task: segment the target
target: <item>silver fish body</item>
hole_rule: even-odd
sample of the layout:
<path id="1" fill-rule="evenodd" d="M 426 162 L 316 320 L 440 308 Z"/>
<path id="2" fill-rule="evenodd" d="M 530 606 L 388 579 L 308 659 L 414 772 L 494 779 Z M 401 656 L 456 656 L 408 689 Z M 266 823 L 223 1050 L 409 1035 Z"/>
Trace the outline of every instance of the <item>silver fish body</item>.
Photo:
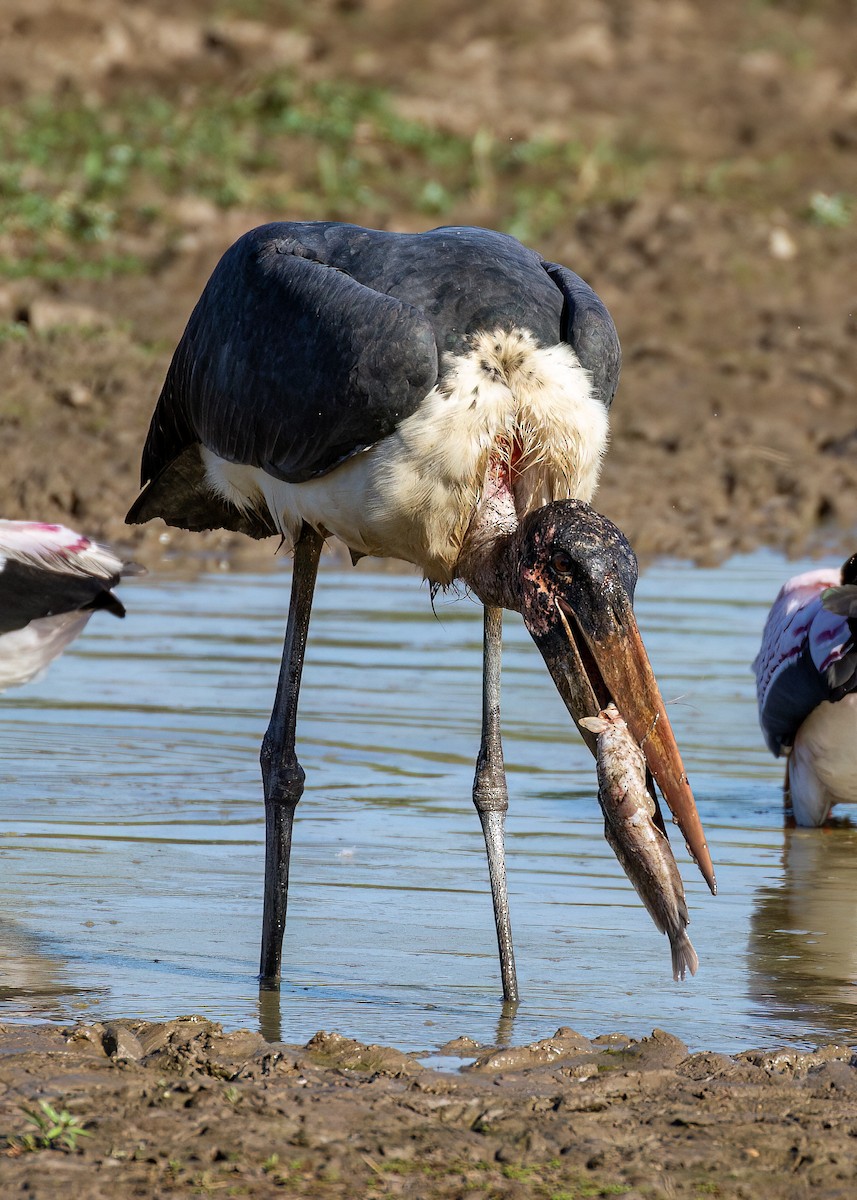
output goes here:
<path id="1" fill-rule="evenodd" d="M 673 979 L 684 980 L 687 971 L 696 974 L 698 958 L 686 932 L 689 919 L 682 881 L 668 839 L 654 821 L 655 803 L 646 786 L 646 766 L 644 756 L 615 705 L 611 703 L 596 717 L 582 718 L 580 724 L 597 735 L 597 770 L 600 803 L 604 814 L 606 839 L 659 930 L 669 937 L 672 953 Z"/>

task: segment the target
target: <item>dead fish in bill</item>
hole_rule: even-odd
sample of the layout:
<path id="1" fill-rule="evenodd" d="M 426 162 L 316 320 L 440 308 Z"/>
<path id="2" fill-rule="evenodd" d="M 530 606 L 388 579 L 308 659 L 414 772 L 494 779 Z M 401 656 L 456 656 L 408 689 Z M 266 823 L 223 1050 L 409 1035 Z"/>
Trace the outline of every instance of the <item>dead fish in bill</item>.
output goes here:
<path id="1" fill-rule="evenodd" d="M 658 928 L 669 937 L 672 953 L 673 979 L 684 980 L 687 971 L 695 975 L 699 959 L 686 932 L 689 919 L 681 877 L 667 838 L 654 822 L 655 802 L 646 785 L 646 765 L 644 755 L 615 706 L 612 702 L 598 716 L 580 719 L 580 724 L 597 735 L 597 770 L 600 803 L 604 814 L 606 839 Z"/>

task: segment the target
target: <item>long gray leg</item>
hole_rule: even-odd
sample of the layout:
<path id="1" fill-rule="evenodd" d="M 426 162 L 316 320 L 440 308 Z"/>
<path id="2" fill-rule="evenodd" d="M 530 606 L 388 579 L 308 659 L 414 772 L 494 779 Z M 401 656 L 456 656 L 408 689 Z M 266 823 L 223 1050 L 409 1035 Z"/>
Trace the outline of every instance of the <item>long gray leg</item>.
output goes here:
<path id="1" fill-rule="evenodd" d="M 264 790 L 266 818 L 266 859 L 260 978 L 264 983 L 275 983 L 279 978 L 286 915 L 291 842 L 294 812 L 303 792 L 305 774 L 296 757 L 295 738 L 298 699 L 312 602 L 323 537 L 305 523 L 295 548 L 290 606 L 276 696 L 270 722 L 263 740 L 260 757 Z"/>
<path id="2" fill-rule="evenodd" d="M 500 683 L 502 640 L 502 609 L 486 606 L 484 612 L 483 705 L 481 744 L 477 761 L 473 790 L 473 800 L 480 818 L 486 843 L 490 881 L 498 941 L 503 996 L 506 1002 L 517 1002 L 518 994 L 507 892 L 504 841 L 505 816 L 508 809 L 508 796 L 500 732 Z"/>

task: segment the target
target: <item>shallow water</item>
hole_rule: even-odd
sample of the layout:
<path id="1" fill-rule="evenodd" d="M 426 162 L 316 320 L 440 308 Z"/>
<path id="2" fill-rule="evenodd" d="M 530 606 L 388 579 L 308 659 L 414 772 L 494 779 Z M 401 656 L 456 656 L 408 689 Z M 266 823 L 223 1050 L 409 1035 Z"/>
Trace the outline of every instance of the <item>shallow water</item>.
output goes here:
<path id="1" fill-rule="evenodd" d="M 299 719 L 299 753 L 308 781 L 296 820 L 283 987 L 260 997 L 256 984 L 264 825 L 257 752 L 274 694 L 289 580 L 286 568 L 266 575 L 205 575 L 192 583 L 145 578 L 122 585 L 130 616 L 122 623 L 97 614 L 84 635 L 41 681 L 3 698 L 0 776 L 0 1020 L 166 1018 L 190 1011 L 301 1043 L 320 1027 L 412 1049 L 430 1049 L 461 1033 L 483 1042 L 532 1040 L 567 1024 L 589 1036 L 617 1029 L 638 1036 L 664 1026 L 700 1050 L 857 1038 L 857 832 L 847 821 L 823 831 L 784 830 L 780 765 L 769 757 L 758 730 L 750 668 L 767 608 L 782 580 L 802 567 L 762 551 L 709 571 L 678 563 L 655 565 L 639 581 L 637 613 L 706 825 L 721 892 L 713 899 L 675 836 L 672 840 L 686 884 L 700 972 L 682 985 L 672 982 L 668 942 L 655 929 L 603 839 L 592 763 L 518 618 L 507 618 L 504 665 L 504 740 L 511 796 L 507 850 L 521 1004 L 513 1018 L 502 1014 L 484 846 L 470 795 L 480 712 L 481 609 L 467 598 L 439 598 L 435 610 L 415 576 L 328 569 L 319 578 Z"/>

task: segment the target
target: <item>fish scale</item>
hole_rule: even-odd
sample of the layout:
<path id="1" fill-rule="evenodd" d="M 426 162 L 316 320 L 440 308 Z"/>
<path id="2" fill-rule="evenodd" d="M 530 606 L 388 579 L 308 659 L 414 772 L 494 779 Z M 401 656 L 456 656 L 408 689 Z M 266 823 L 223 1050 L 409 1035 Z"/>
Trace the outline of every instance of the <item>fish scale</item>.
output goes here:
<path id="1" fill-rule="evenodd" d="M 687 971 L 694 976 L 698 966 L 698 957 L 686 932 L 689 919 L 681 877 L 667 838 L 654 822 L 655 803 L 646 786 L 646 766 L 644 756 L 615 705 L 611 703 L 598 716 L 580 719 L 580 725 L 597 735 L 597 769 L 600 803 L 605 817 L 605 837 L 659 930 L 667 935 L 671 943 L 673 979 L 684 980 Z"/>

